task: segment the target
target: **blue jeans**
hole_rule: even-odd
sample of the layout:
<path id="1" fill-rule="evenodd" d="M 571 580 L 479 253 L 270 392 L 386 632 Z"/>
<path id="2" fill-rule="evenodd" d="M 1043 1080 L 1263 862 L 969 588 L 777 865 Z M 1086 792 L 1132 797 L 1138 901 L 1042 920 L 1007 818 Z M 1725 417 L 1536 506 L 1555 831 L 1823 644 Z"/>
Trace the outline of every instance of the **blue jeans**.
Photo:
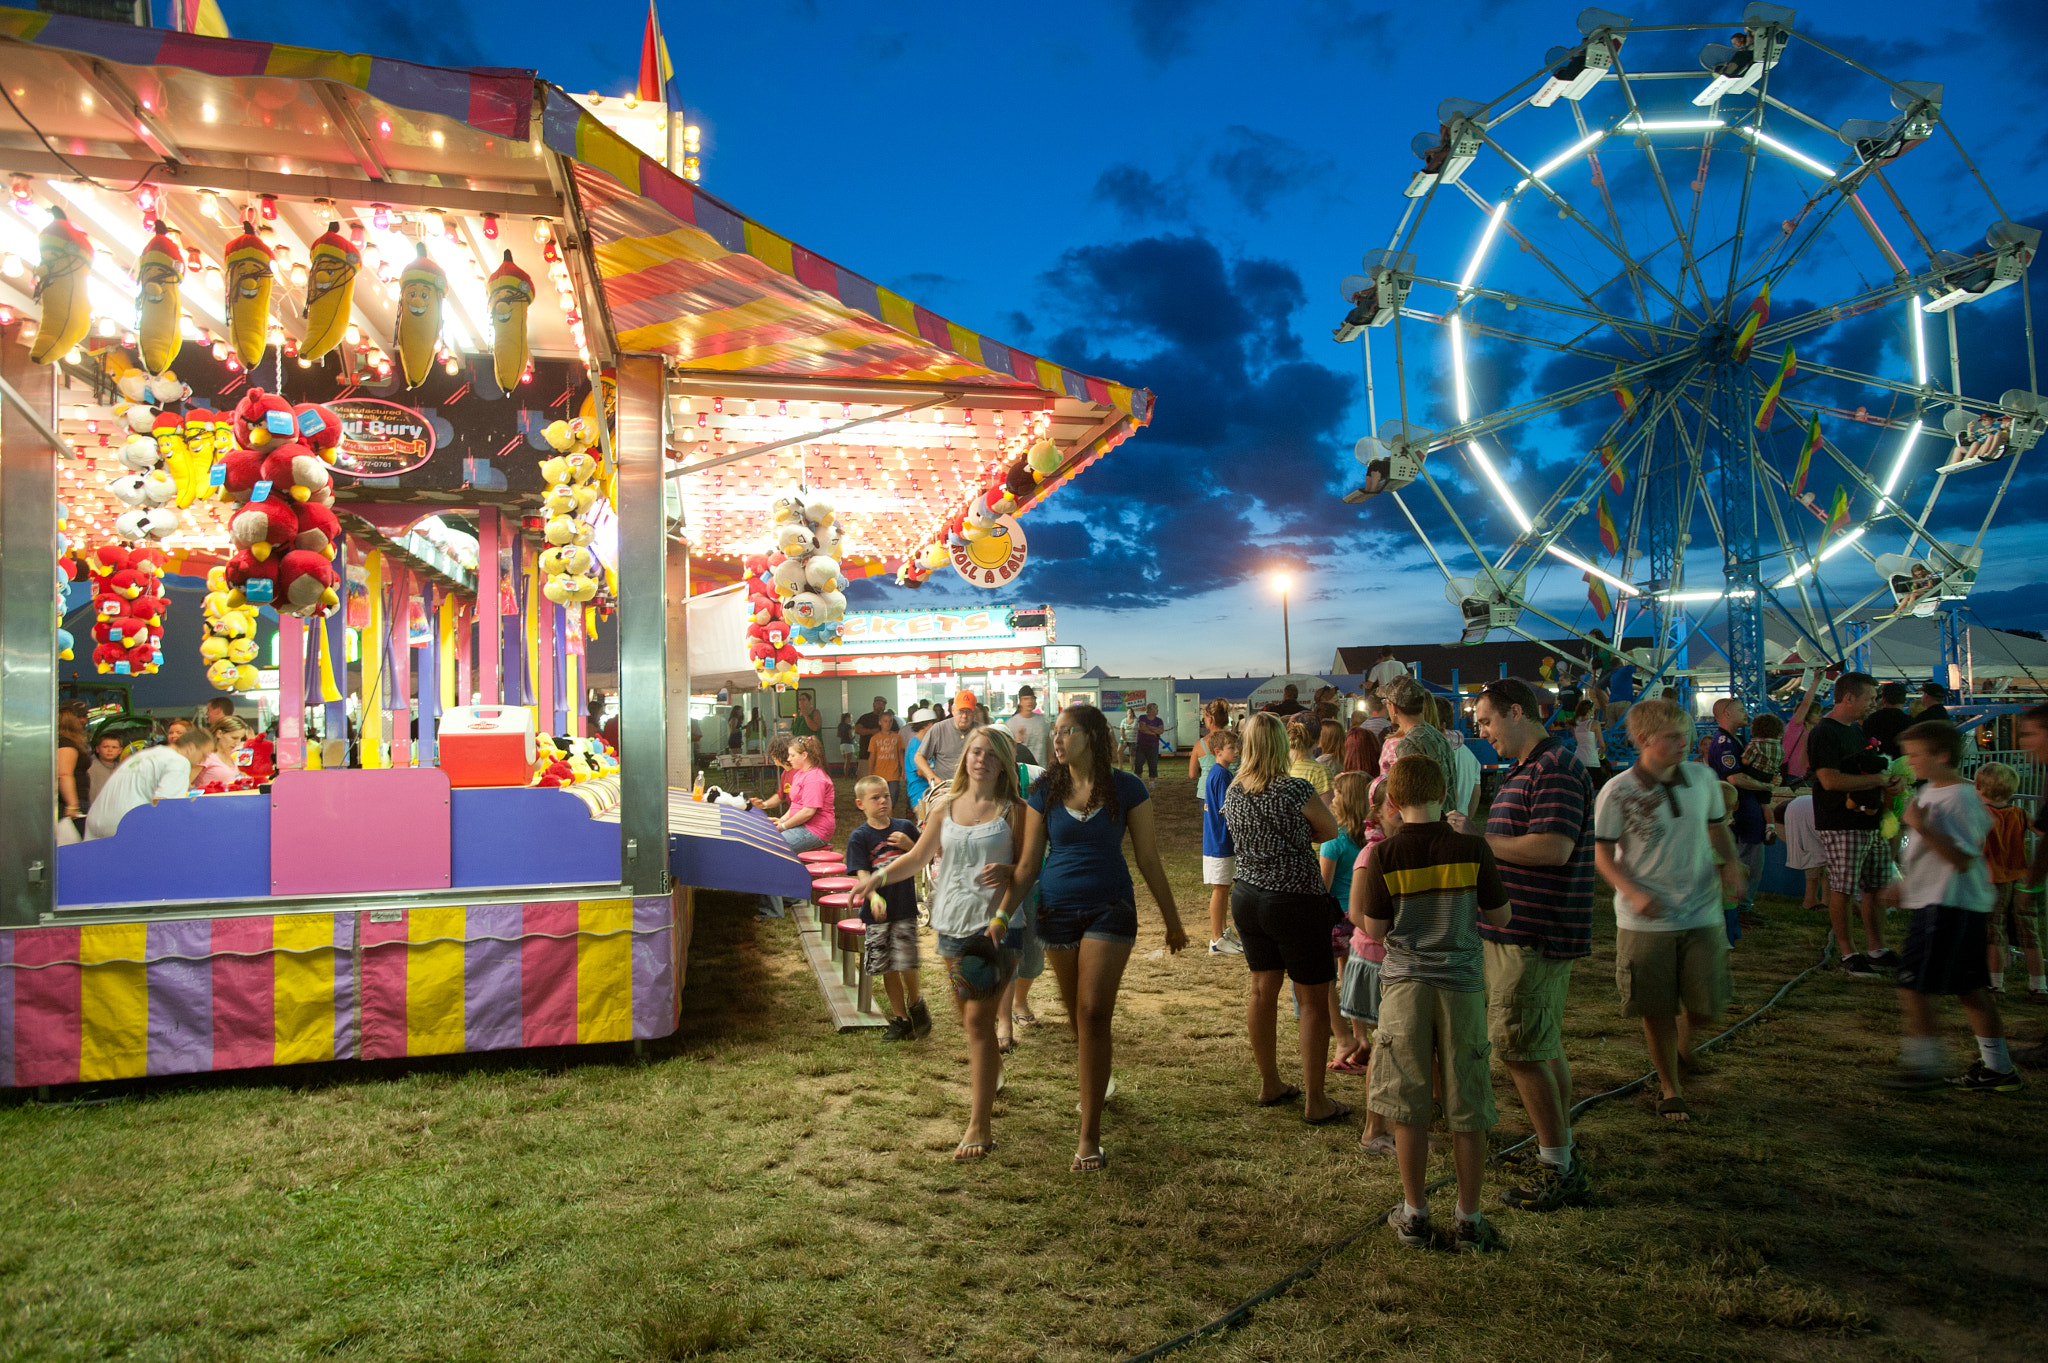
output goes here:
<path id="1" fill-rule="evenodd" d="M 782 834 L 792 853 L 797 853 L 829 847 L 829 843 L 812 832 L 807 825 L 782 830 Z M 782 897 L 771 895 L 763 895 L 756 917 L 769 918 L 783 918 L 786 914 L 786 900 Z"/>

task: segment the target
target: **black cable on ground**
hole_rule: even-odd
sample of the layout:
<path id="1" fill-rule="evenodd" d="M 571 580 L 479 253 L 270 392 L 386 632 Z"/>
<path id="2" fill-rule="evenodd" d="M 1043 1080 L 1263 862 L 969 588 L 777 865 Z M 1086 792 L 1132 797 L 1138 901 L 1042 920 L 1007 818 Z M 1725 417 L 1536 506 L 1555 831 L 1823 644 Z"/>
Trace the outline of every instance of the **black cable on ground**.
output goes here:
<path id="1" fill-rule="evenodd" d="M 1123 1363 L 1149 1363 L 1211 1334 L 1219 1333 L 1243 1321 L 1257 1307 L 1315 1274 L 1327 1261 L 1370 1232 L 1381 1227 L 1396 1207 L 1391 1204 L 1385 1211 L 1343 1237 L 1292 1272 L 1235 1305 L 1224 1314 L 1188 1332 L 1127 1358 Z M 1695 1046 L 1695 1052 L 1707 1050 L 1743 1030 L 1781 1002 L 1796 987 L 1816 971 L 1827 967 L 1835 952 L 1832 933 L 1824 943 L 1820 960 L 1784 983 L 1770 999 L 1723 1032 Z M 1569 1114 L 1573 1120 L 1595 1105 L 1636 1092 L 1656 1078 L 1654 1070 L 1632 1081 L 1586 1098 L 1572 1107 Z M 1498 1165 L 1504 1157 L 1530 1144 L 1536 1138 L 1532 1135 L 1491 1155 L 1488 1165 Z M 1448 1174 L 1426 1185 L 1425 1192 L 1433 1192 L 1455 1182 L 1455 1174 Z"/>

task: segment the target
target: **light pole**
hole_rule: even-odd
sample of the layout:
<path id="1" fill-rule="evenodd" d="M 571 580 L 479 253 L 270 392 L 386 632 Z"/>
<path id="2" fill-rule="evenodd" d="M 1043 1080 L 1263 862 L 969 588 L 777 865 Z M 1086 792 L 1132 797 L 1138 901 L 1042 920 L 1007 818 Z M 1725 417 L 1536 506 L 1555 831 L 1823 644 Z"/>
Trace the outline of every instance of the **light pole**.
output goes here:
<path id="1" fill-rule="evenodd" d="M 1291 675 L 1291 638 L 1288 615 L 1288 594 L 1292 579 L 1288 573 L 1281 572 L 1274 575 L 1273 581 L 1280 593 L 1282 599 L 1284 672 Z"/>

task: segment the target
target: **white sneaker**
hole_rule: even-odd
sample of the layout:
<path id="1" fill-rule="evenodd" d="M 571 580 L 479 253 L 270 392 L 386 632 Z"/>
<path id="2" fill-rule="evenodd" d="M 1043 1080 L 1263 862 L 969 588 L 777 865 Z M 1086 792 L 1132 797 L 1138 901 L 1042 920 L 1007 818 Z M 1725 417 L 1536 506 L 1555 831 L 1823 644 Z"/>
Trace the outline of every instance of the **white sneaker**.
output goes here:
<path id="1" fill-rule="evenodd" d="M 1242 955 L 1244 950 L 1234 928 L 1230 928 L 1221 938 L 1210 941 L 1208 949 L 1211 954 L 1231 954 Z"/>

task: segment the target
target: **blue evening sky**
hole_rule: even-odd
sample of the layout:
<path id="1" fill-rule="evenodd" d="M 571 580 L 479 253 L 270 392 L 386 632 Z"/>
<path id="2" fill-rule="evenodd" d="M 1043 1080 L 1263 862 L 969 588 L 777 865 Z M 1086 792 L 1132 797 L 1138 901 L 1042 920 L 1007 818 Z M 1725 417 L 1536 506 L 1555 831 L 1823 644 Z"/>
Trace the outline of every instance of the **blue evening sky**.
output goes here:
<path id="1" fill-rule="evenodd" d="M 1339 645 L 1441 641 L 1457 631 L 1440 576 L 1388 498 L 1353 509 L 1337 498 L 1359 480 L 1350 445 L 1367 430 L 1359 344 L 1334 345 L 1339 280 L 1394 232 L 1415 158 L 1408 145 L 1450 95 L 1489 100 L 1537 68 L 1549 46 L 1575 41 L 1576 4 L 1460 0 L 1396 6 L 1344 0 L 1242 7 L 1197 0 L 969 6 L 896 0 L 672 3 L 661 14 L 687 99 L 706 132 L 706 187 L 762 222 L 980 332 L 1155 391 L 1159 419 L 1025 522 L 1034 554 L 1013 599 L 1058 607 L 1062 637 L 1125 676 L 1280 670 L 1280 626 L 1269 574 L 1292 568 L 1294 664 L 1320 669 Z M 1798 28 L 1897 79 L 1945 82 L 1944 113 L 2011 218 L 2040 225 L 2048 205 L 2036 92 L 2048 73 L 2048 6 L 1827 0 L 1798 6 Z M 572 90 L 623 93 L 633 82 L 646 6 L 633 0 L 290 7 L 220 0 L 236 35 L 463 65 L 530 67 Z M 1989 534 L 1976 611 L 1990 625 L 2048 626 L 2041 483 L 2023 463 Z M 1891 180 L 1935 249 L 1975 250 L 1994 215 L 1940 137 L 1903 160 Z M 1780 316 L 1889 282 L 1868 238 L 1843 215 L 1779 289 Z M 1605 397 L 1504 441 L 1498 456 L 1532 510 L 1615 408 Z M 2027 383 L 2017 287 L 1963 312 L 1964 391 L 1984 396 Z M 1882 86 L 1796 45 L 1773 89 L 1826 123 L 1891 116 Z M 1801 341 L 1802 357 L 1900 378 L 1910 345 L 1896 306 Z M 1474 342 L 1471 383 L 1479 411 L 1587 378 L 1548 354 Z M 1613 262 L 1539 203 L 1513 217 L 1548 260 L 1607 303 Z M 1415 242 L 1421 272 L 1456 278 L 1486 220 L 1468 201 L 1440 193 Z M 1638 153 L 1624 165 L 1625 141 L 1603 165 L 1632 248 L 1648 252 L 1672 236 Z M 1411 419 L 1449 425 L 1448 353 L 1437 329 L 1404 327 Z M 1476 536 L 1497 549 L 1513 526 L 1463 460 L 1445 453 L 1430 463 Z M 1813 182 L 1786 162 L 1759 160 L 1751 223 L 1793 221 Z M 1531 165 L 1577 140 L 1566 102 L 1506 124 L 1500 139 Z M 1972 539 L 2003 469 L 1954 480 L 1935 519 L 1942 538 Z M 1690 70 L 1698 44 L 1724 34 L 1638 35 L 1623 58 L 1637 70 Z M 1724 154 L 1710 175 L 1699 241 L 1720 240 L 1739 208 L 1736 163 Z M 1575 571 L 1559 568 L 1531 579 L 1530 594 L 1582 628 L 1594 624 Z M 1559 288 L 1513 247 L 1493 252 L 1483 282 L 1516 292 Z M 1740 4 L 1614 4 L 1640 23 L 1737 20 Z M 1888 465 L 1898 437 L 1841 420 L 1827 432 L 1861 466 Z M 937 579 L 922 593 L 857 585 L 854 605 L 909 604 L 977 594 Z M 1581 161 L 1556 176 L 1558 192 L 1604 225 L 1600 188 Z M 1698 139 L 1667 134 L 1661 164 L 1682 198 L 1700 160 Z M 1372 333 L 1380 420 L 1398 408 L 1390 329 Z M 1835 595 L 1859 596 L 1876 582 L 1867 563 L 1847 553 L 1822 575 Z M 1842 144 L 1774 112 L 1771 127 L 1821 160 L 1838 161 Z M 1805 391 L 1808 400 L 1888 412 L 1892 395 L 1839 385 Z M 1946 446 L 1922 442 L 1904 489 L 1917 509 Z M 1410 498 L 1434 538 L 1460 550 L 1434 500 Z M 1513 185 L 1493 159 L 1470 182 L 1489 201 Z M 1926 261 L 1895 212 L 1882 228 L 1916 269 Z M 1618 117 L 1611 83 L 1583 106 L 1590 126 Z M 1601 558 L 1590 520 L 1567 538 L 1582 556 Z M 1473 319 L 1513 329 L 1532 315 L 1493 308 Z M 1677 118 L 1698 81 L 1659 88 Z M 1440 312 L 1446 299 L 1417 290 L 1411 305 Z M 1719 563 L 1695 544 L 1694 581 Z"/>

